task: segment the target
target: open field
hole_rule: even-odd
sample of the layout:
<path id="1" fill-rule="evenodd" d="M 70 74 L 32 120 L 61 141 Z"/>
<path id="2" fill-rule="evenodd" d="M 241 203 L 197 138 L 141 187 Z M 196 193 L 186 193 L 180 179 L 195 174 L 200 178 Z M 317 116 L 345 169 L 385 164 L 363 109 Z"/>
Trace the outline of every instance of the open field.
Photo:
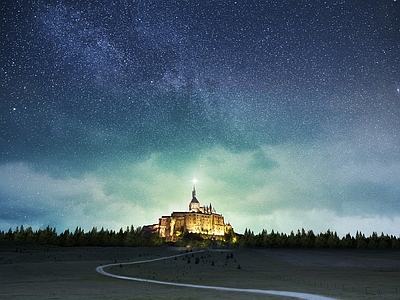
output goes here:
<path id="1" fill-rule="evenodd" d="M 400 252 L 384 250 L 313 250 L 291 249 L 241 249 L 237 250 L 207 250 L 196 255 L 189 251 L 186 256 L 135 265 L 124 265 L 107 268 L 107 272 L 128 276 L 175 282 L 229 287 L 250 288 L 310 293 L 341 299 L 400 299 Z M 179 249 L 170 247 L 150 248 L 102 248 L 98 247 L 68 248 L 27 244 L 1 242 L 0 247 L 0 299 L 216 299 L 288 299 L 283 297 L 226 292 L 220 292 L 189 288 L 167 286 L 114 279 L 96 273 L 95 268 L 100 265 L 141 260 L 186 253 L 186 249 Z"/>

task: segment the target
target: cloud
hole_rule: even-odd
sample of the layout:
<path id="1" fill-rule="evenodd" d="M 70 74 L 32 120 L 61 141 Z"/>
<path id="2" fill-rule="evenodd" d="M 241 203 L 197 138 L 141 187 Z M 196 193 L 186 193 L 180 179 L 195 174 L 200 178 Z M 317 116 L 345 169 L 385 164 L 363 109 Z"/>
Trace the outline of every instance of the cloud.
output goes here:
<path id="1" fill-rule="evenodd" d="M 220 147 L 204 149 L 192 163 L 184 164 L 180 173 L 171 176 L 169 184 L 174 185 L 186 171 L 186 178 L 190 178 L 190 170 L 196 173 L 198 180 L 198 199 L 204 204 L 211 202 L 218 211 L 225 214 L 232 223 L 242 230 L 246 227 L 264 228 L 277 225 L 282 228 L 282 224 L 307 225 L 312 228 L 327 226 L 334 230 L 338 228 L 345 230 L 335 219 L 345 220 L 349 226 L 348 231 L 370 229 L 369 220 L 377 220 L 378 224 L 392 224 L 398 220 L 398 188 L 400 182 L 399 163 L 396 159 L 386 165 L 377 164 L 375 160 L 367 162 L 361 158 L 365 152 L 355 153 L 360 157 L 360 161 L 342 159 L 343 152 L 357 149 L 357 144 L 347 144 L 344 149 L 338 141 L 331 141 L 303 145 L 291 144 L 276 146 L 266 146 L 259 150 L 254 151 L 232 152 Z M 157 165 L 162 154 L 146 170 L 151 174 L 165 171 Z M 255 220 L 268 220 L 272 218 L 280 221 L 268 222 L 264 224 L 255 222 Z M 326 222 L 323 214 L 330 214 L 330 222 Z M 184 193 L 188 188 L 183 183 L 180 189 Z M 248 220 L 247 224 L 241 220 Z M 289 217 L 283 212 L 288 212 Z"/>
<path id="2" fill-rule="evenodd" d="M 393 138 L 387 137 L 384 144 L 374 138 L 363 140 L 348 138 L 359 134 L 360 128 L 345 135 L 332 136 L 328 139 L 313 140 L 306 143 L 283 143 L 276 145 L 265 145 L 260 148 L 235 150 L 220 145 L 199 147 L 193 151 L 188 147 L 177 150 L 155 151 L 138 159 L 110 159 L 94 168 L 83 170 L 79 176 L 56 176 L 52 173 L 25 163 L 8 163 L 0 166 L 1 205 L 3 213 L 2 221 L 8 224 L 28 223 L 43 226 L 51 225 L 61 229 L 79 227 L 89 229 L 94 226 L 115 229 L 131 225 L 140 226 L 158 222 L 159 217 L 175 211 L 186 211 L 191 197 L 192 185 L 190 181 L 195 174 L 199 181 L 196 186 L 199 201 L 204 205 L 211 204 L 241 233 L 246 227 L 258 231 L 264 228 L 284 231 L 295 230 L 302 227 L 316 231 L 331 229 L 342 233 L 374 230 L 370 222 L 376 222 L 377 230 L 395 234 L 393 227 L 399 221 L 400 161 L 396 151 L 398 146 Z"/>
<path id="3" fill-rule="evenodd" d="M 134 211 L 135 207 L 129 207 L 120 199 L 105 194 L 103 190 L 104 183 L 101 179 L 88 175 L 82 178 L 53 178 L 49 174 L 37 172 L 25 164 L 7 164 L 1 166 L 1 181 L 0 188 L 2 192 L 1 203 L 2 210 L 6 212 L 10 224 L 30 224 L 34 227 L 44 227 L 48 225 L 62 230 L 79 226 L 88 229 L 94 226 L 103 226 L 112 225 L 112 228 L 124 224 L 127 220 L 128 213 Z"/>

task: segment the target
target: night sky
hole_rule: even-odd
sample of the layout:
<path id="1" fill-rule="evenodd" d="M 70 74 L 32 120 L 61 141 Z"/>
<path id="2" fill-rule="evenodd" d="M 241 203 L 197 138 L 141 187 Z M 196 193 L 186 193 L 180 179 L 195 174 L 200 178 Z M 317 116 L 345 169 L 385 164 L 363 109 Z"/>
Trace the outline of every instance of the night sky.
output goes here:
<path id="1" fill-rule="evenodd" d="M 175 1 L 167 0 L 145 1 L 5 1 L 0 4 L 0 231 L 22 225 L 39 229 L 49 225 L 59 232 L 79 226 L 88 231 L 93 227 L 113 229 L 157 223 L 160 216 L 188 209 L 195 175 L 198 200 L 204 205 L 211 203 L 240 234 L 247 228 L 259 233 L 263 229 L 287 232 L 303 228 L 317 232 L 332 230 L 341 235 L 358 231 L 370 234 L 374 231 L 399 236 L 400 220 L 400 1 L 389 0 L 293 1 Z"/>

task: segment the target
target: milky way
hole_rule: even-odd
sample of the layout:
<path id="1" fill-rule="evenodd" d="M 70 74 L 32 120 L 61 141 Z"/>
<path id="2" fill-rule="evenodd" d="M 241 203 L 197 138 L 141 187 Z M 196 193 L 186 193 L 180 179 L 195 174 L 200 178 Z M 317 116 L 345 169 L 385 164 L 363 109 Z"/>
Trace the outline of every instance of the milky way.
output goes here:
<path id="1" fill-rule="evenodd" d="M 1 6 L 0 73 L 0 231 L 20 225 L 42 228 L 49 225 L 58 229 L 104 227 L 115 229 L 133 224 L 139 226 L 156 222 L 161 215 L 187 208 L 191 193 L 190 179 L 196 174 L 199 200 L 205 204 L 211 202 L 240 233 L 247 227 L 257 231 L 263 228 L 289 232 L 303 227 L 317 231 L 337 230 L 340 234 L 375 231 L 398 235 L 400 222 L 400 3 L 388 0 L 368 3 L 357 1 L 311 1 L 304 1 L 129 1 L 7 1 Z"/>

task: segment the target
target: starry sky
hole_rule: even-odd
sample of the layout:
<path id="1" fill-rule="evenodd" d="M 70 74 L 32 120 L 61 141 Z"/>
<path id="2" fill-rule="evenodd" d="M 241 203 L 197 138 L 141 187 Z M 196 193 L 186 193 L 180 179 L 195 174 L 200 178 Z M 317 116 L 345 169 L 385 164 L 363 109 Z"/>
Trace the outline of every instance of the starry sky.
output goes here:
<path id="1" fill-rule="evenodd" d="M 384 0 L 289 1 L 285 0 L 253 1 L 96 0 L 92 1 L 62 0 L 53 1 L 5 0 L 0 6 L 0 231 L 22 225 L 35 228 L 56 227 L 59 232 L 79 226 L 88 231 L 93 227 L 113 229 L 157 223 L 159 217 L 175 211 L 186 211 L 191 198 L 192 180 L 196 176 L 197 199 L 204 205 L 211 203 L 240 234 L 248 227 L 257 233 L 263 229 L 287 232 L 303 228 L 317 232 L 333 230 L 342 235 L 359 231 L 400 235 L 400 1 Z"/>

